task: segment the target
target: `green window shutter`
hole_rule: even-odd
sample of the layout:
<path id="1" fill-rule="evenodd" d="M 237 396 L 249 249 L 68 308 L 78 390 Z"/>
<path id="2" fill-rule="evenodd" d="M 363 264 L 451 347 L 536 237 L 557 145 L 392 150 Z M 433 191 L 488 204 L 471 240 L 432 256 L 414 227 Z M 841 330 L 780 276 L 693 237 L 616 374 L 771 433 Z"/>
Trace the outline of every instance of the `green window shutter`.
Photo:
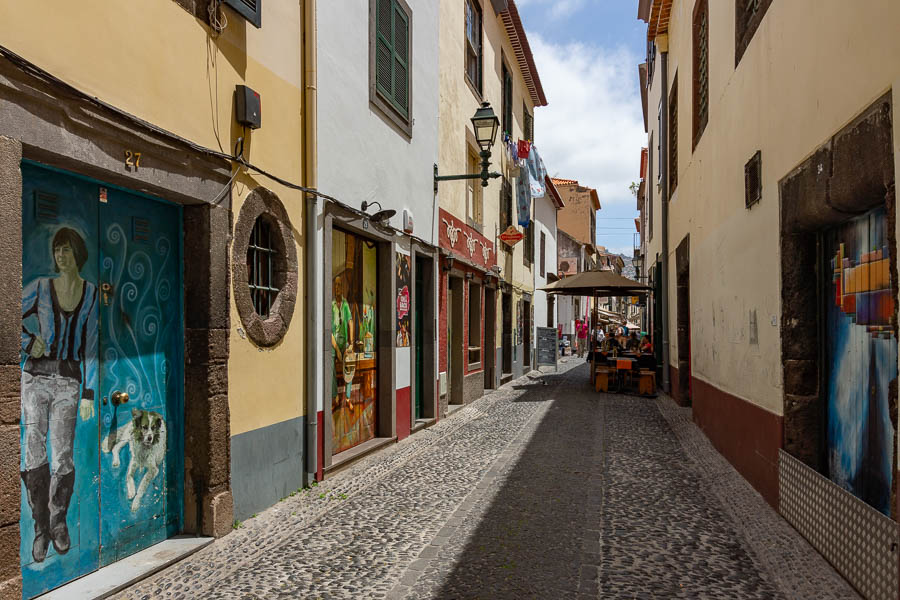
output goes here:
<path id="1" fill-rule="evenodd" d="M 376 0 L 375 31 L 376 35 L 375 46 L 375 77 L 377 91 L 388 99 L 393 99 L 394 91 L 392 62 L 393 64 L 393 22 L 392 15 L 394 11 L 394 0 Z"/>
<path id="2" fill-rule="evenodd" d="M 408 74 L 409 56 L 409 49 L 408 45 L 409 35 L 409 20 L 405 12 L 398 4 L 394 3 L 394 17 L 393 72 L 393 102 L 395 106 L 404 116 L 408 116 L 409 104 Z"/>

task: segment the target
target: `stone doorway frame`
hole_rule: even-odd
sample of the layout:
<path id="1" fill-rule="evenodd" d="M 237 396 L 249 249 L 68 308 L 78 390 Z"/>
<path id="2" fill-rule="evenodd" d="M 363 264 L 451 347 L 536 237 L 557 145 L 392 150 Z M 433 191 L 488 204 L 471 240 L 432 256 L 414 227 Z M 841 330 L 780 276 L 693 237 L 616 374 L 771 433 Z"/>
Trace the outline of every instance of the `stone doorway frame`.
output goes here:
<path id="1" fill-rule="evenodd" d="M 151 128 L 126 114 L 97 104 L 75 92 L 20 69 L 7 60 L 0 60 L 0 210 L 5 217 L 0 224 L 0 234 L 5 242 L 0 249 L 0 296 L 6 300 L 0 323 L 0 442 L 5 450 L 0 461 L 0 496 L 18 499 L 20 388 L 19 341 L 22 270 L 21 247 L 22 186 L 20 164 L 23 159 L 85 176 L 143 194 L 162 198 L 183 205 L 184 256 L 185 380 L 185 457 L 184 532 L 221 537 L 232 530 L 233 512 L 230 474 L 230 417 L 228 399 L 228 370 L 230 315 L 230 281 L 228 263 L 231 215 L 230 165 L 227 161 L 205 154 L 173 134 Z M 0 597 L 21 596 L 19 557 L 19 500 L 0 508 L 0 556 L 17 557 L 0 564 Z M 142 148 L 146 166 L 130 171 L 121 159 L 127 149 Z"/>
<path id="2" fill-rule="evenodd" d="M 820 261 L 822 231 L 878 207 L 886 208 L 892 292 L 895 308 L 891 321 L 895 337 L 898 333 L 897 302 L 898 297 L 895 175 L 892 128 L 892 97 L 889 91 L 814 151 L 812 155 L 779 181 L 781 261 L 781 332 L 784 405 L 783 447 L 785 451 L 820 473 L 827 472 L 825 424 L 824 370 L 820 350 L 823 342 Z M 897 459 L 897 380 L 890 384 L 889 395 L 890 416 L 894 427 L 893 456 L 892 516 L 896 521 Z M 817 285 L 809 286 L 810 273 L 818 273 Z"/>
<path id="3" fill-rule="evenodd" d="M 395 311 L 391 309 L 395 300 L 396 278 L 396 242 L 393 232 L 370 221 L 368 217 L 342 205 L 329 201 L 323 206 L 323 244 L 322 315 L 321 332 L 322 352 L 325 362 L 323 368 L 328 368 L 327 360 L 332 356 L 330 317 L 326 317 L 332 301 L 332 287 L 331 283 L 333 230 L 338 229 L 375 243 L 377 266 L 379 278 L 376 293 L 377 309 L 377 335 L 376 438 L 335 455 L 332 449 L 332 424 L 330 380 L 324 376 L 321 394 L 322 404 L 322 459 L 323 471 L 327 477 L 328 473 L 389 440 L 396 438 L 396 380 L 394 342 L 396 335 Z"/>

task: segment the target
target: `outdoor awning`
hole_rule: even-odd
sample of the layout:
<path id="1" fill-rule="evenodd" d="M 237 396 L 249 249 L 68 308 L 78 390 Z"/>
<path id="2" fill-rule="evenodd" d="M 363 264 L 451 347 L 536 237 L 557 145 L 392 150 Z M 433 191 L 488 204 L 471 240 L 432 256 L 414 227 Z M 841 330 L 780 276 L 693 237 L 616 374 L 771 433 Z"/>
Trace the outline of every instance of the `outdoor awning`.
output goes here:
<path id="1" fill-rule="evenodd" d="M 610 271 L 588 271 L 565 277 L 540 289 L 549 292 L 565 295 L 632 296 L 643 296 L 652 291 L 650 287 Z"/>
<path id="2" fill-rule="evenodd" d="M 601 323 L 614 323 L 620 325 L 625 324 L 625 318 L 621 315 L 617 313 L 603 309 L 596 309 L 596 314 L 597 320 Z"/>

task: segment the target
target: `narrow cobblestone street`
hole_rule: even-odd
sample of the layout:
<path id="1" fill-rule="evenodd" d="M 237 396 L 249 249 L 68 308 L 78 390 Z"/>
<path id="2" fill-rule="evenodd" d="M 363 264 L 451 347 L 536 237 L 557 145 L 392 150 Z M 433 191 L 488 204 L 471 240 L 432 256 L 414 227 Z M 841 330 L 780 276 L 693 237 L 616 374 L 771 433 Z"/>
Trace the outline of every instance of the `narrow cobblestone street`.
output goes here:
<path id="1" fill-rule="evenodd" d="M 690 410 L 678 408 L 669 398 L 647 399 L 593 393 L 583 360 L 567 359 L 557 375 L 532 373 L 488 394 L 448 418 L 311 489 L 299 491 L 196 554 L 117 596 L 124 599 L 240 598 L 857 598 L 852 588 L 766 504 L 712 447 L 690 420 Z"/>

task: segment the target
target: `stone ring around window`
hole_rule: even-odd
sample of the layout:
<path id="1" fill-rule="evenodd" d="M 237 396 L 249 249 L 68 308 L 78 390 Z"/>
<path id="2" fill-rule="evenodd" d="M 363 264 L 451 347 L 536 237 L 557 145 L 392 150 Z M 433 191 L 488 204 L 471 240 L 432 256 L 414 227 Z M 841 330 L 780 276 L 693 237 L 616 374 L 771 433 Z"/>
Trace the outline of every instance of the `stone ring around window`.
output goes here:
<path id="1" fill-rule="evenodd" d="M 277 344 L 285 335 L 290 325 L 297 297 L 298 281 L 298 269 L 297 254 L 292 233 L 292 227 L 287 211 L 275 193 L 263 187 L 256 187 L 243 202 L 235 225 L 232 249 L 232 277 L 235 302 L 243 327 L 251 340 L 261 346 L 268 347 Z M 265 220 L 274 234 L 271 241 L 274 252 L 272 287 L 279 291 L 271 305 L 267 319 L 260 316 L 255 309 L 249 285 L 247 257 L 252 233 L 258 219 Z"/>

